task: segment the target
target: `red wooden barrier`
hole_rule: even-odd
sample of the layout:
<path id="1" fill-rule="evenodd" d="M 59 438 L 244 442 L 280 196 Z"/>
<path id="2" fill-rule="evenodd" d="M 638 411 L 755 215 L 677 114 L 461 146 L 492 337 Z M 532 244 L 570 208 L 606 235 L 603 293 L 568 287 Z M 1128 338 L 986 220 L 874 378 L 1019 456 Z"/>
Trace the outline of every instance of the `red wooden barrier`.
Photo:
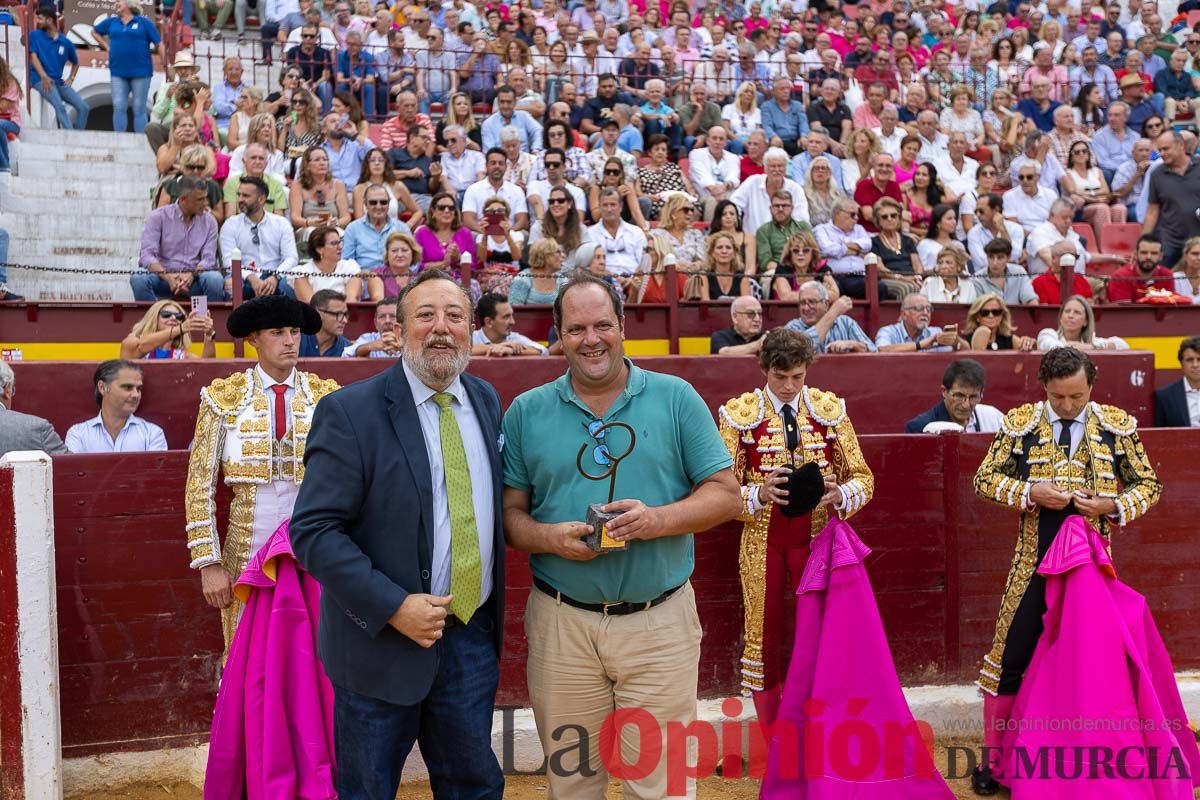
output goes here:
<path id="1" fill-rule="evenodd" d="M 153 747 L 205 738 L 210 721 L 221 638 L 217 614 L 203 603 L 197 575 L 188 569 L 184 544 L 182 491 L 186 453 L 56 457 L 55 498 L 63 732 L 66 754 Z M 989 436 L 886 436 L 863 436 L 863 451 L 877 478 L 876 498 L 852 523 L 873 552 L 867 562 L 898 670 L 907 683 L 970 680 L 988 645 L 1016 535 L 1016 514 L 975 499 L 970 480 L 988 445 Z M 1200 593 L 1200 566 L 1195 559 L 1200 499 L 1188 488 L 1200 482 L 1200 465 L 1189 455 L 1200 442 L 1200 431 L 1147 431 L 1142 437 L 1166 487 L 1161 505 L 1147 518 L 1114 537 L 1115 559 L 1123 579 L 1147 595 L 1178 669 L 1200 667 L 1200 638 L 1196 624 Z M 737 570 L 738 525 L 726 525 L 697 537 L 694 581 L 704 633 L 699 692 L 709 698 L 735 693 L 742 613 Z M 526 705 L 522 616 L 530 582 L 525 555 L 508 553 L 508 608 L 500 700 L 503 705 Z M 229 498 L 222 491 L 218 504 L 225 509 Z"/>
<path id="2" fill-rule="evenodd" d="M 810 383 L 846 398 L 857 431 L 867 434 L 902 432 L 906 421 L 932 407 L 940 398 L 941 376 L 947 364 L 961 355 L 946 353 L 831 355 L 820 358 L 811 371 Z M 190 360 L 173 362 L 145 361 L 145 394 L 138 414 L 163 427 L 170 447 L 185 449 L 192 438 L 200 388 L 211 380 L 248 367 L 251 362 Z M 26 362 L 13 362 L 17 385 L 14 409 L 47 417 L 62 436 L 72 424 L 97 415 L 90 382 L 96 365 L 85 362 Z M 693 385 L 713 410 L 736 394 L 762 385 L 763 379 L 754 358 L 684 357 L 638 358 L 637 363 L 648 369 L 678 375 Z M 1153 358 L 1149 353 L 1095 353 L 1102 372 L 1095 399 L 1125 407 L 1148 427 L 1152 418 Z M 986 403 L 1005 409 L 1041 396 L 1036 377 L 1039 354 L 973 353 L 987 369 Z M 506 407 L 517 394 L 559 377 L 567 369 L 563 358 L 523 357 L 516 369 L 512 360 L 474 358 L 469 371 L 495 384 Z M 301 367 L 345 384 L 373 375 L 395 362 L 379 359 L 313 359 Z"/>

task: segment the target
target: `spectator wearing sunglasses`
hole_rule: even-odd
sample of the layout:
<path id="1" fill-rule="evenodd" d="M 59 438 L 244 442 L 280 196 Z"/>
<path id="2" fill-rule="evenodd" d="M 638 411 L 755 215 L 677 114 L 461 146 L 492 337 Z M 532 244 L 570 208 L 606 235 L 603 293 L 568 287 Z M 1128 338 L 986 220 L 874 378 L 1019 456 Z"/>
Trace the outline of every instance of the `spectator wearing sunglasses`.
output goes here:
<path id="1" fill-rule="evenodd" d="M 201 357 L 215 358 L 215 332 L 211 317 L 194 312 L 187 314 L 181 304 L 172 299 L 156 301 L 132 328 L 120 345 L 120 357 L 125 360 L 154 359 L 179 360 Z M 203 355 L 199 356 L 191 352 L 194 336 L 204 342 Z"/>
<path id="2" fill-rule="evenodd" d="M 541 221 L 548 211 L 551 189 L 560 188 L 570 193 L 575 201 L 576 209 L 587 209 L 587 200 L 585 194 L 579 187 L 567 181 L 565 176 L 566 156 L 561 148 L 552 148 L 544 154 L 543 162 L 546 174 L 545 179 L 532 181 L 527 185 L 526 194 L 530 213 L 535 220 Z"/>
<path id="3" fill-rule="evenodd" d="M 401 231 L 411 236 L 411 230 L 407 224 L 389 215 L 389 204 L 393 201 L 384 184 L 372 184 L 364 191 L 365 216 L 350 223 L 345 229 L 343 258 L 357 262 L 365 270 L 375 269 L 383 264 L 386 240 L 394 231 Z M 357 301 L 358 297 L 351 291 L 350 296 Z"/>

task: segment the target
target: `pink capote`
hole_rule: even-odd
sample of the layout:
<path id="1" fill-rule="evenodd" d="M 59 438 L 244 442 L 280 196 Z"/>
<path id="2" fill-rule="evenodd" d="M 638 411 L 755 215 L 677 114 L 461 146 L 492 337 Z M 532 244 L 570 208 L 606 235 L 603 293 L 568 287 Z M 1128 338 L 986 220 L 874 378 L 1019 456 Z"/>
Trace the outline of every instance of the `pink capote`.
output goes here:
<path id="1" fill-rule="evenodd" d="M 298 565 L 291 550 L 286 520 L 252 559 L 236 583 L 235 592 L 246 604 L 230 647 L 214 713 L 204 791 L 205 800 L 327 800 L 336 799 L 333 720 L 333 690 L 317 657 L 316 644 L 320 589 L 316 581 Z"/>
<path id="2" fill-rule="evenodd" d="M 953 800 L 953 795 L 936 768 L 903 696 L 863 560 L 870 551 L 847 523 L 833 518 L 811 543 L 811 553 L 798 588 L 795 643 L 770 748 L 761 797 L 770 800 Z M 932 744 L 932 732 L 925 726 L 925 735 Z"/>
<path id="3" fill-rule="evenodd" d="M 1011 786 L 1013 800 L 1071 800 L 1075 798 L 1193 800 L 1193 786 L 1200 786 L 1200 753 L 1183 707 L 1171 663 L 1144 597 L 1119 581 L 1101 536 L 1079 515 L 1071 515 L 1064 522 L 1038 570 L 1047 580 L 1044 628 L 1018 695 L 1001 753 L 1002 781 Z M 1108 748 L 1115 755 L 1127 747 L 1137 748 L 1124 760 L 1126 776 L 1146 769 L 1145 753 L 1156 752 L 1157 766 L 1150 778 L 1123 778 L 1114 768 L 1112 779 L 1097 768 L 1098 779 L 1068 779 L 1077 772 L 1076 752 L 1085 777 L 1090 776 L 1094 759 L 1087 748 Z M 1040 767 L 1028 768 L 1042 748 L 1063 747 L 1065 770 L 1055 770 L 1055 750 L 1046 750 L 1048 778 L 1042 778 Z M 1113 722 L 1108 730 L 1084 730 L 1093 721 Z M 1178 747 L 1177 757 L 1169 771 L 1167 754 Z M 1139 720 L 1156 721 L 1153 729 L 1138 724 Z M 1017 748 L 1025 748 L 1025 759 L 1019 759 Z"/>

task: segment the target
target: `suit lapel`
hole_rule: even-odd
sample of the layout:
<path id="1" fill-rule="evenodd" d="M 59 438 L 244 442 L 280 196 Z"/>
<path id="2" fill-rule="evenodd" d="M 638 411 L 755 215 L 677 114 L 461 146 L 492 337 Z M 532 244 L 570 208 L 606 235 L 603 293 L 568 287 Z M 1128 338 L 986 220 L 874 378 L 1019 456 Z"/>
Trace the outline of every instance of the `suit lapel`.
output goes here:
<path id="1" fill-rule="evenodd" d="M 389 416 L 392 426 L 415 481 L 421 509 L 421 530 L 422 536 L 419 549 L 422 564 L 432 564 L 433 538 L 432 524 L 433 518 L 433 495 L 431 471 L 425 442 L 413 397 L 400 360 L 389 370 L 385 391 Z M 430 588 L 426 582 L 426 592 Z"/>

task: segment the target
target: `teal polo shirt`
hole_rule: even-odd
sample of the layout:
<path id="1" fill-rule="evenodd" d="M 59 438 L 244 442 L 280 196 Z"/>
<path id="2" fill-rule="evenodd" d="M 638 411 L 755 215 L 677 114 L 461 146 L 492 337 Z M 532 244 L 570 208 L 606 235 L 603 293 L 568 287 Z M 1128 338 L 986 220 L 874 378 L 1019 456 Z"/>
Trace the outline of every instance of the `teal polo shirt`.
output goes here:
<path id="1" fill-rule="evenodd" d="M 695 485 L 733 464 L 708 407 L 691 385 L 676 377 L 642 370 L 626 359 L 629 375 L 626 387 L 610 408 L 603 422 L 622 421 L 636 432 L 636 447 L 619 465 L 613 499 L 637 499 L 652 507 L 669 504 L 690 496 Z M 576 459 L 581 446 L 585 447 L 583 467 L 596 476 L 605 471 L 591 456 L 598 443 L 587 430 L 596 417 L 576 395 L 569 374 L 517 397 L 503 419 L 505 485 L 530 493 L 531 516 L 542 524 L 584 520 L 588 504 L 608 502 L 609 479 L 589 481 L 578 473 Z M 604 554 L 588 562 L 571 561 L 552 554 L 534 554 L 529 558 L 532 574 L 579 602 L 646 602 L 689 580 L 695 563 L 692 533 L 652 540 L 631 542 L 628 550 Z M 606 443 L 616 456 L 628 449 L 628 433 L 620 427 L 605 430 Z"/>

